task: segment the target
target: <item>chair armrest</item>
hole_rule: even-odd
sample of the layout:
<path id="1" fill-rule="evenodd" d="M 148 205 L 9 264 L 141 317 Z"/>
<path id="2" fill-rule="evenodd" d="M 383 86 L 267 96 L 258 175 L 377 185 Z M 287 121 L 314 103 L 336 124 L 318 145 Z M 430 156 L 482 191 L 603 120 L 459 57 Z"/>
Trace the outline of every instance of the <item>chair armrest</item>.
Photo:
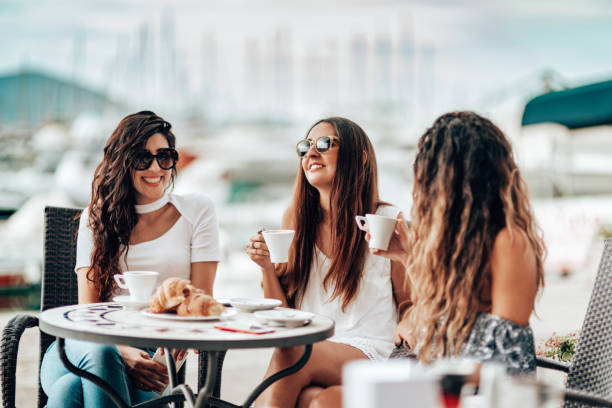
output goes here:
<path id="1" fill-rule="evenodd" d="M 589 405 L 590 406 L 605 407 L 612 408 L 612 399 L 605 398 L 598 395 L 595 395 L 587 392 L 569 389 L 563 391 L 565 401 L 570 402 L 576 402 Z"/>
<path id="2" fill-rule="evenodd" d="M 2 338 L 0 345 L 0 356 L 1 366 L 0 377 L 2 385 L 2 406 L 7 408 L 15 406 L 15 390 L 16 380 L 15 376 L 17 361 L 17 356 L 20 338 L 25 329 L 38 325 L 38 317 L 34 316 L 21 314 L 12 318 L 3 329 Z"/>
<path id="3" fill-rule="evenodd" d="M 536 357 L 536 366 L 539 367 L 561 371 L 568 373 L 569 371 L 569 363 L 559 362 L 559 361 L 544 357 Z"/>

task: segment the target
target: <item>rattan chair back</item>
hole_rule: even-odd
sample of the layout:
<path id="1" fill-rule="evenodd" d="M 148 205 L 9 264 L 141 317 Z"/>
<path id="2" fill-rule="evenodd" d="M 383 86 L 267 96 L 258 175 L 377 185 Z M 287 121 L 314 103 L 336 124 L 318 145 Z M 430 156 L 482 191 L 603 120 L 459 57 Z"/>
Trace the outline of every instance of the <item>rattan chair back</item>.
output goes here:
<path id="1" fill-rule="evenodd" d="M 569 368 L 567 383 L 569 389 L 585 391 L 604 397 L 612 398 L 612 258 L 612 237 L 605 241 L 604 249 L 579 339 L 576 351 Z M 566 402 L 565 407 L 570 408 L 586 407 L 587 406 L 576 402 Z"/>
<path id="2" fill-rule="evenodd" d="M 81 209 L 54 207 L 46 207 L 44 213 L 44 256 L 41 298 L 41 311 L 56 307 L 78 303 L 78 293 L 77 280 L 74 268 L 76 261 L 76 240 Z M 39 364 L 46 350 L 56 338 L 41 332 Z M 39 407 L 43 407 L 48 399 L 41 388 L 39 379 Z"/>

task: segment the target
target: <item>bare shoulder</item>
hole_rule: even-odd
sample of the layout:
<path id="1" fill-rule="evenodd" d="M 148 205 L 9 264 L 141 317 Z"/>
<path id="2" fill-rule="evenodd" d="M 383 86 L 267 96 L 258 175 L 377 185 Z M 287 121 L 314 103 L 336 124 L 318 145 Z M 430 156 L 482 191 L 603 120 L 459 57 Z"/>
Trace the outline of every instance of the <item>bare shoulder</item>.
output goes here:
<path id="1" fill-rule="evenodd" d="M 500 272 L 511 272 L 514 276 L 519 275 L 535 276 L 536 272 L 536 262 L 534 250 L 528 241 L 526 236 L 519 231 L 510 231 L 507 227 L 500 231 L 496 237 L 491 257 L 491 265 L 493 273 Z M 504 267 L 505 266 L 512 266 L 512 268 Z"/>

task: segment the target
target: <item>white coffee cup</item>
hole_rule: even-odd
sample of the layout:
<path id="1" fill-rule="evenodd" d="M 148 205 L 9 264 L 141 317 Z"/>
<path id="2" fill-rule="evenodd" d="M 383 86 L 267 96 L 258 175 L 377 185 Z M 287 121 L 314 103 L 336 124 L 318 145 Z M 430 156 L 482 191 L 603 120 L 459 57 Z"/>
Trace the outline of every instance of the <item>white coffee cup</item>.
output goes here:
<path id="1" fill-rule="evenodd" d="M 290 248 L 295 232 L 294 230 L 282 230 L 264 230 L 262 233 L 270 254 L 270 259 L 272 263 L 283 263 L 288 262 L 288 256 Z"/>
<path id="2" fill-rule="evenodd" d="M 387 249 L 391 237 L 395 228 L 396 222 L 395 218 L 374 214 L 366 214 L 366 216 L 356 216 L 355 219 L 359 228 L 362 230 L 370 233 L 369 247 L 383 250 Z"/>
<path id="3" fill-rule="evenodd" d="M 148 302 L 152 294 L 156 284 L 159 273 L 154 271 L 127 271 L 123 273 L 114 275 L 114 278 L 118 286 L 129 291 L 131 300 L 139 302 Z"/>

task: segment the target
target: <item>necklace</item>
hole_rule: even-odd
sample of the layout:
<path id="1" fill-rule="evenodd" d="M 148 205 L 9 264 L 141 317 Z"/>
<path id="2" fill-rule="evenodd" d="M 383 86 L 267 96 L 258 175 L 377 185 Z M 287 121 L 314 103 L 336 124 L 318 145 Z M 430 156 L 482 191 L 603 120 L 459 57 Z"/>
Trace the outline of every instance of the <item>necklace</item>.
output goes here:
<path id="1" fill-rule="evenodd" d="M 146 204 L 138 205 L 134 205 L 137 214 L 141 214 L 153 212 L 160 209 L 164 206 L 169 202 L 169 198 L 168 194 L 164 194 L 161 198 L 153 202 Z"/>

